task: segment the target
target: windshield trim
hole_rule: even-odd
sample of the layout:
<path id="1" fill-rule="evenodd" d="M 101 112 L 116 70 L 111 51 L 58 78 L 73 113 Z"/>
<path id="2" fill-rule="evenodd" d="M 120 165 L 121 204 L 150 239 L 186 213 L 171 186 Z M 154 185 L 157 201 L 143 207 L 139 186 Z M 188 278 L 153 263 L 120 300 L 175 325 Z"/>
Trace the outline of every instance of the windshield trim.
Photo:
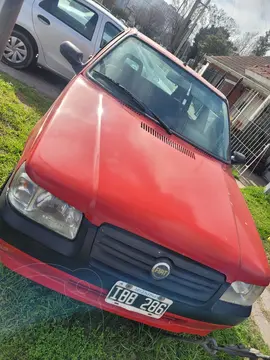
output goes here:
<path id="1" fill-rule="evenodd" d="M 231 126 L 229 112 L 228 101 L 225 100 L 210 87 L 209 87 L 203 82 L 188 70 L 184 65 L 182 66 L 174 61 L 151 45 L 139 37 L 135 34 L 130 34 L 128 31 L 124 37 L 122 34 L 122 38 L 118 41 L 113 43 L 110 48 L 106 51 L 93 62 L 84 72 L 88 80 L 92 81 L 106 91 L 121 103 L 130 108 L 134 111 L 139 112 L 133 109 L 135 108 L 122 100 L 106 88 L 93 78 L 90 74 L 91 70 L 105 57 L 112 51 L 128 38 L 132 37 L 144 43 L 168 61 L 175 64 L 180 67 L 183 71 L 187 72 L 190 76 L 201 84 L 208 90 L 209 90 L 222 101 L 226 105 L 228 117 L 227 115 L 229 138 L 228 150 L 227 159 L 218 156 L 201 147 L 185 137 L 172 129 L 171 130 L 172 134 L 187 142 L 193 146 L 198 150 L 203 152 L 217 160 L 228 165 L 231 165 L 231 138 L 230 134 Z M 155 119 L 148 115 L 142 113 L 141 115 L 154 121 L 159 124 Z"/>

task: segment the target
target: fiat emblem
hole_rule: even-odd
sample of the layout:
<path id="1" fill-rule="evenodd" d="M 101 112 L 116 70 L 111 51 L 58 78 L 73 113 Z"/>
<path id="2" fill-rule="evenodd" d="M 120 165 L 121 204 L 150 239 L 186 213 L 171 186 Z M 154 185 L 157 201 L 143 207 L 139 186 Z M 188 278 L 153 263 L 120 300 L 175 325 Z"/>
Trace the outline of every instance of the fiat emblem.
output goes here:
<path id="1" fill-rule="evenodd" d="M 159 262 L 152 267 L 151 272 L 152 277 L 156 280 L 162 280 L 166 278 L 170 275 L 171 269 L 170 265 L 168 263 L 164 262 Z"/>

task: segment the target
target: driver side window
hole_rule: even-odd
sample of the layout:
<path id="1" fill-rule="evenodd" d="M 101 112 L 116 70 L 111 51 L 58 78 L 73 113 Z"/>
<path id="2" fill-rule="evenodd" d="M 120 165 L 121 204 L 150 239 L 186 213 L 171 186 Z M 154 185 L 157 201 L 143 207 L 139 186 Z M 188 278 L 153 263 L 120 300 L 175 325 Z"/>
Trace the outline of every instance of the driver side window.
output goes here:
<path id="1" fill-rule="evenodd" d="M 39 6 L 52 15 L 85 37 L 89 40 L 91 40 L 93 36 L 98 20 L 98 15 L 92 10 L 90 8 L 83 5 L 75 0 L 44 0 L 39 3 Z"/>

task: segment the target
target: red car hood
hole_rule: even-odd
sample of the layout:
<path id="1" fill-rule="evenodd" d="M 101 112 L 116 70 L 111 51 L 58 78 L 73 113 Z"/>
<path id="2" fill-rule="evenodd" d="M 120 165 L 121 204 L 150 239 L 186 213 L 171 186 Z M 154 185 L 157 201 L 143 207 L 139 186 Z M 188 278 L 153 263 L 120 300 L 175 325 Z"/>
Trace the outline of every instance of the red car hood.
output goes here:
<path id="1" fill-rule="evenodd" d="M 55 104 L 45 121 L 43 131 L 33 146 L 26 165 L 27 172 L 39 185 L 83 212 L 90 221 L 95 224 L 109 223 L 139 235 L 211 267 L 225 274 L 228 281 L 239 280 L 252 280 L 259 284 L 266 283 L 268 268 L 262 246 L 253 222 L 235 182 L 225 165 L 204 154 L 175 136 L 170 136 L 160 127 L 153 122 L 124 106 L 96 85 L 81 76 L 76 78 Z M 246 257 L 249 266 L 242 266 Z M 253 256 L 246 255 L 247 249 Z M 236 197 L 236 206 L 232 197 Z"/>

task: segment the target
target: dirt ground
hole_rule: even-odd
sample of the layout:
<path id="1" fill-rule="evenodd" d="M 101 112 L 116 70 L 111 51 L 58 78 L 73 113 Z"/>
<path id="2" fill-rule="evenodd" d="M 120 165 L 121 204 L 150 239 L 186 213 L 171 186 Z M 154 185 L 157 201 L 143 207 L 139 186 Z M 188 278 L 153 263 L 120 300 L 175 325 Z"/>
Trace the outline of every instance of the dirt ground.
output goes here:
<path id="1" fill-rule="evenodd" d="M 270 287 L 268 287 L 264 292 L 261 298 L 257 301 L 253 307 L 253 311 L 252 316 L 253 318 L 260 330 L 263 338 L 264 340 L 268 345 L 270 348 Z"/>

